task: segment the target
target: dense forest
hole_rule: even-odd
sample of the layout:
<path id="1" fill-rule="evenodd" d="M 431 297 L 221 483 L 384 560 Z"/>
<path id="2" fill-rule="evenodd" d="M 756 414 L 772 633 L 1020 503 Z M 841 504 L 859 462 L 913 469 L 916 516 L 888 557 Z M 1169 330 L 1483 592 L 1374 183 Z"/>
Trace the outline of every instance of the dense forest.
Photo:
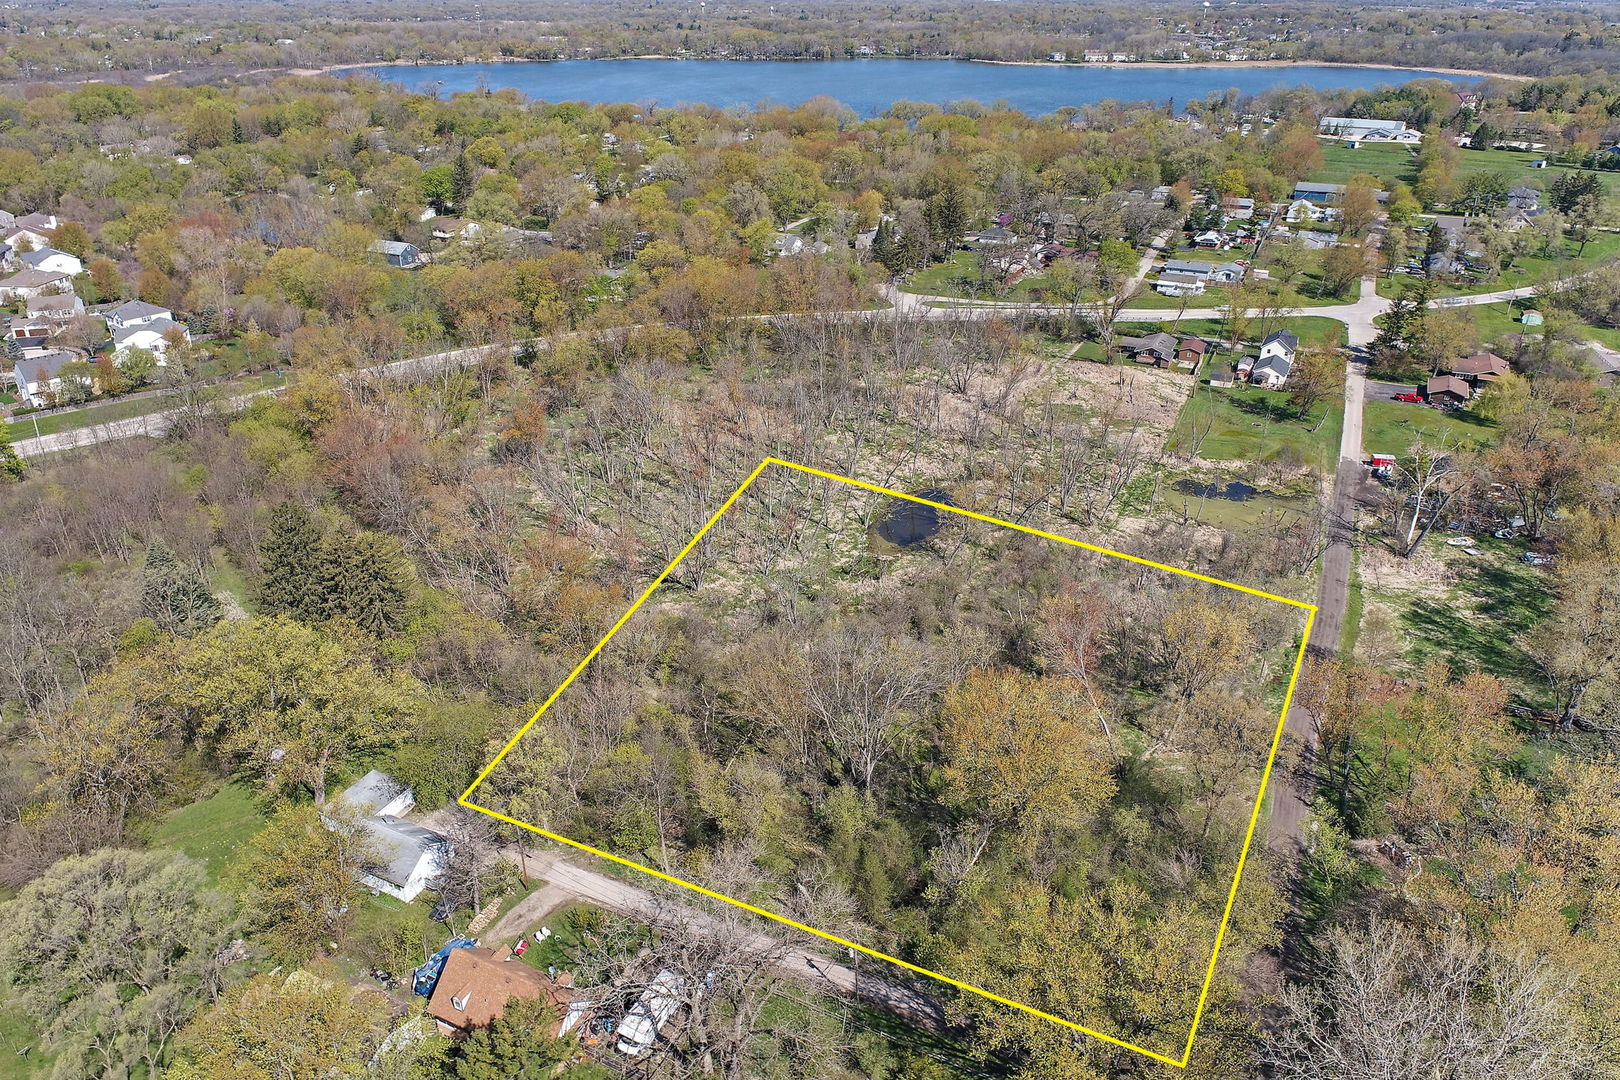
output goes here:
<path id="1" fill-rule="evenodd" d="M 836 58 L 859 55 L 1041 61 L 1059 52 L 1073 58 L 1100 51 L 1147 60 L 1301 60 L 1453 69 L 1530 76 L 1600 73 L 1620 66 L 1620 37 L 1600 4 L 1561 3 L 1509 6 L 1477 3 L 1363 4 L 1266 2 L 1216 5 L 1092 3 L 871 4 L 853 0 L 787 5 L 632 2 L 548 4 L 543 20 L 526 4 L 494 2 L 454 15 L 432 4 L 348 4 L 337 18 L 318 4 L 261 2 L 224 10 L 181 0 L 167 0 L 142 7 L 152 17 L 132 20 L 125 8 L 83 2 L 68 10 L 48 3 L 19 3 L 5 13 L 0 26 L 14 36 L 0 62 L 0 77 L 50 80 L 72 73 L 178 73 L 183 80 L 254 69 L 282 69 L 387 61 L 454 62 L 471 59 L 605 58 L 650 55 L 737 59 Z"/>
<path id="2" fill-rule="evenodd" d="M 1165 1075 L 1616 1077 L 1620 855 L 1616 408 L 1584 342 L 1614 329 L 1611 199 L 1585 163 L 1620 136 L 1620 87 L 1598 75 L 1484 84 L 1473 104 L 1431 81 L 1388 91 L 1089 107 L 1039 119 L 987 107 L 902 104 L 864 121 L 830 101 L 752 111 L 529 102 L 508 91 L 430 98 L 368 80 L 262 72 L 238 86 L 9 83 L 0 94 L 0 205 L 83 265 L 71 288 L 95 315 L 134 299 L 184 319 L 160 366 L 120 367 L 78 315 L 59 329 L 84 366 L 40 407 L 15 402 L 6 437 L 36 444 L 0 459 L 0 678 L 4 685 L 0 969 L 16 1074 L 58 1077 L 603 1076 L 577 1039 L 552 1040 L 529 1003 L 462 1039 L 409 1028 L 422 1000 L 391 984 L 483 913 L 502 918 L 580 870 L 555 846 L 454 805 L 458 796 L 764 457 L 774 456 L 1290 597 L 1315 596 L 1345 396 L 1341 327 L 1325 334 L 1294 284 L 1333 265 L 1300 242 L 1208 320 L 1162 306 L 1169 327 L 1235 354 L 1283 327 L 1309 338 L 1289 389 L 1231 396 L 1234 435 L 1213 435 L 1210 374 L 1118 362 L 1114 322 L 1153 243 L 1239 199 L 1287 205 L 1297 184 L 1345 160 L 1344 285 L 1396 282 L 1387 247 L 1434 243 L 1439 217 L 1459 217 L 1478 280 L 1427 281 L 1422 289 L 1541 285 L 1542 334 L 1401 291 L 1371 359 L 1425 376 L 1492 343 L 1509 369 L 1464 411 L 1365 403 L 1398 473 L 1366 498 L 1345 633 L 1307 663 L 1298 693 L 1317 751 L 1286 743 L 1267 811 L 1306 769 L 1321 788 L 1284 844 L 1256 840 L 1186 1070 L 891 969 L 881 975 L 938 1006 L 926 1023 L 805 981 L 800 937 L 625 874 L 654 901 L 643 911 L 577 902 L 544 917 L 568 951 L 517 923 L 534 975 L 562 966 L 618 1018 L 667 970 L 683 979 L 676 1032 L 620 1070 L 656 1077 L 1086 1080 Z M 485 782 L 511 813 L 969 981 L 1179 1055 L 1302 630 L 1298 611 L 958 517 L 912 547 L 883 540 L 891 499 L 788 472 L 765 474 Z M 963 235 L 1066 216 L 1070 253 L 1031 289 L 1043 306 L 896 316 L 897 287 L 961 258 Z M 389 904 L 355 881 L 379 860 L 338 794 L 373 768 L 403 781 L 457 853 L 425 899 Z M 1481 126 L 1544 141 L 1550 225 L 1507 228 L 1510 151 L 1455 145 Z M 53 422 L 156 402 L 167 428 L 66 453 L 38 451 Z M 1425 131 L 1423 147 L 1349 159 L 1315 134 L 1322 114 L 1401 119 Z M 250 47 L 165 30 L 152 64 L 260 64 L 281 28 Z M 46 32 L 2 61 L 82 69 L 127 56 Z M 1575 6 L 1522 15 L 1438 8 L 1432 20 L 1563 18 L 1602 43 Z M 1258 496 L 1228 518 L 1201 513 L 1235 479 Z M 331 59 L 373 51 L 367 32 L 333 23 Z"/>

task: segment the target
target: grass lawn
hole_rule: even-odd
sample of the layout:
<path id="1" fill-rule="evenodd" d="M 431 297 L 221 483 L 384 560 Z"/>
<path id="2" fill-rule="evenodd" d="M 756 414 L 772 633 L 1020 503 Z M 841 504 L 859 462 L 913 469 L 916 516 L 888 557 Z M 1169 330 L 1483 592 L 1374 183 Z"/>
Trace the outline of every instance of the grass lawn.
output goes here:
<path id="1" fill-rule="evenodd" d="M 1303 344 L 1333 347 L 1344 346 L 1347 337 L 1345 324 L 1335 319 L 1321 316 L 1300 316 L 1280 319 L 1277 325 L 1296 334 Z M 1219 319 L 1183 319 L 1179 321 L 1168 319 L 1161 322 L 1125 322 L 1117 324 L 1117 332 L 1122 335 L 1140 335 L 1154 332 L 1162 329 L 1174 333 L 1203 337 L 1210 340 L 1220 340 L 1225 338 L 1225 322 Z"/>
<path id="2" fill-rule="evenodd" d="M 1437 282 L 1433 292 L 1436 297 L 1471 295 L 1532 286 L 1559 272 L 1594 266 L 1620 253 L 1620 233 L 1599 232 L 1587 243 L 1583 254 L 1576 256 L 1581 244 L 1565 238 L 1563 256 L 1545 257 L 1533 254 L 1520 257 L 1503 273 L 1488 281 L 1458 284 Z M 1395 298 L 1403 294 L 1406 282 L 1416 280 L 1407 275 L 1379 275 L 1376 289 L 1380 296 Z"/>
<path id="3" fill-rule="evenodd" d="M 153 846 L 177 849 L 205 863 L 210 883 L 217 882 L 222 872 L 238 854 L 246 842 L 262 828 L 266 820 L 255 793 L 247 786 L 228 782 L 210 797 L 171 812 L 152 826 L 149 839 Z"/>
<path id="4" fill-rule="evenodd" d="M 15 440 L 50 434 L 152 414 L 175 406 L 176 399 L 168 394 L 157 394 L 145 397 L 114 400 L 69 411 L 47 412 L 26 415 L 12 420 L 9 429 L 11 438 Z M 221 384 L 215 388 L 222 398 L 285 385 L 286 378 L 273 372 L 268 372 Z"/>
<path id="5" fill-rule="evenodd" d="M 1287 461 L 1309 464 L 1324 472 L 1331 471 L 1338 454 L 1343 414 L 1340 403 L 1318 403 L 1304 419 L 1298 418 L 1285 393 L 1254 388 L 1241 384 L 1228 388 L 1214 388 L 1201 383 L 1183 408 L 1166 444 L 1173 452 L 1190 453 L 1211 460 Z"/>
<path id="6" fill-rule="evenodd" d="M 1487 305 L 1477 305 L 1471 308 L 1481 339 L 1489 343 L 1500 343 L 1510 335 L 1536 335 L 1543 329 L 1537 326 L 1524 326 L 1520 319 L 1522 310 L 1535 306 L 1555 319 L 1562 317 L 1576 338 L 1596 341 L 1611 348 L 1620 349 L 1620 328 L 1600 327 L 1586 323 L 1572 322 L 1575 316 L 1542 306 L 1532 300 L 1519 300 Z"/>
<path id="7" fill-rule="evenodd" d="M 48 412 L 26 415 L 11 421 L 9 428 L 11 438 L 17 440 L 64 431 L 152 414 L 174 406 L 174 399 L 166 395 L 156 395 L 149 397 L 114 401 L 65 412 Z"/>
<path id="8" fill-rule="evenodd" d="M 1454 412 L 1438 410 L 1423 405 L 1392 401 L 1368 399 L 1364 407 L 1363 446 L 1367 453 L 1404 454 L 1420 436 L 1431 442 L 1445 440 L 1469 448 L 1482 448 L 1494 441 L 1494 425 L 1470 410 Z"/>
<path id="9" fill-rule="evenodd" d="M 1416 156 L 1412 150 L 1397 144 L 1368 144 L 1356 149 L 1324 142 L 1322 149 L 1324 166 L 1307 179 L 1315 182 L 1345 184 L 1358 173 L 1367 173 L 1389 182 L 1402 181 L 1411 184 L 1416 182 Z M 1548 157 L 1544 152 L 1500 150 L 1479 150 L 1459 149 L 1457 156 L 1457 177 L 1478 173 L 1500 172 L 1510 176 L 1515 184 L 1533 177 L 1544 190 L 1560 175 L 1575 170 L 1569 166 L 1554 164 L 1544 169 L 1532 169 L 1531 162 Z M 1611 195 L 1620 190 L 1620 173 L 1599 171 L 1599 175 Z"/>
<path id="10" fill-rule="evenodd" d="M 1043 275 L 1028 276 L 1005 288 L 994 282 L 982 290 L 977 286 L 979 252 L 955 250 L 947 261 L 931 265 L 913 273 L 898 286 L 903 291 L 916 294 L 982 299 L 999 299 L 1021 301 L 1041 301 L 1046 282 Z"/>
<path id="11" fill-rule="evenodd" d="M 39 1045 L 40 1032 L 30 1015 L 5 997 L 0 995 L 0 1080 L 35 1080 L 50 1073 L 54 1054 L 45 1051 Z M 24 1048 L 31 1048 L 26 1057 L 18 1055 Z"/>
<path id="12" fill-rule="evenodd" d="M 1524 546 L 1519 540 L 1497 540 L 1487 535 L 1472 537 L 1483 555 L 1471 556 L 1442 542 L 1450 533 L 1436 529 L 1424 543 L 1424 550 L 1441 556 L 1456 572 L 1456 578 L 1445 590 L 1404 592 L 1398 601 L 1399 622 L 1407 637 L 1406 657 L 1415 670 L 1434 657 L 1444 659 L 1458 672 L 1478 670 L 1507 679 L 1525 701 L 1537 706 L 1548 705 L 1546 684 L 1517 642 L 1518 638 L 1551 612 L 1553 600 L 1545 571 L 1525 565 L 1517 559 Z"/>

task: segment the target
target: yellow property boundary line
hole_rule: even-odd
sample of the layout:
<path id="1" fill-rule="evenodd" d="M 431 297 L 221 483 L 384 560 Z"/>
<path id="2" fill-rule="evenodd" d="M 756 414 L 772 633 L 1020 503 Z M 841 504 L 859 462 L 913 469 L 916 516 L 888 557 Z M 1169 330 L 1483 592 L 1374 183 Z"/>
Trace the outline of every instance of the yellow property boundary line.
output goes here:
<path id="1" fill-rule="evenodd" d="M 741 483 L 550 696 L 506 744 L 459 798 L 458 804 L 584 852 L 627 867 L 883 961 L 1067 1027 L 1166 1064 L 1183 1068 L 1188 1064 L 1257 824 L 1289 709 L 1298 680 L 1317 606 L 1043 531 L 781 459 L 767 457 Z M 935 508 L 944 511 L 1292 606 L 1308 612 L 1292 674 L 1268 755 L 1186 1043 L 1180 1059 L 1150 1050 L 812 927 L 606 851 L 526 823 L 470 801 L 471 795 L 531 728 L 768 466 L 777 466 Z"/>

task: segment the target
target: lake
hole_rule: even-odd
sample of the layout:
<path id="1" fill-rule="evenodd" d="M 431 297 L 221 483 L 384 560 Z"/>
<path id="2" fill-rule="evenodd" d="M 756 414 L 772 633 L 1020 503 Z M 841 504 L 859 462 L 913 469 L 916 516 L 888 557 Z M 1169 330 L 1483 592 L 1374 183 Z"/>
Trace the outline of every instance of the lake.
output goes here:
<path id="1" fill-rule="evenodd" d="M 1000 100 L 1030 115 L 1044 115 L 1060 108 L 1114 100 L 1182 103 L 1233 88 L 1246 95 L 1276 89 L 1304 87 L 1320 90 L 1396 85 L 1422 77 L 1457 78 L 1426 70 L 1299 65 L 1276 67 L 1017 65 L 941 60 L 744 61 L 625 59 L 442 65 L 386 65 L 338 72 L 374 75 L 413 90 L 450 93 L 479 89 L 516 89 L 533 100 L 676 105 L 703 103 L 719 107 L 750 106 L 763 102 L 795 105 L 820 95 L 836 98 L 863 116 L 874 116 L 898 100 L 941 103 L 973 98 L 987 105 Z"/>

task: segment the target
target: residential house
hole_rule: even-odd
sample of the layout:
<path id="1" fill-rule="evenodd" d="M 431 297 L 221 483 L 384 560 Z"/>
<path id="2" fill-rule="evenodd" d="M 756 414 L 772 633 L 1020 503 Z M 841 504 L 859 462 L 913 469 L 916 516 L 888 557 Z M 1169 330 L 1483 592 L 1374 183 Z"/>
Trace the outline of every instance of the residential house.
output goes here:
<path id="1" fill-rule="evenodd" d="M 381 255 L 387 264 L 397 268 L 414 269 L 422 264 L 421 251 L 414 245 L 403 241 L 381 240 L 372 244 L 368 249 L 371 253 Z"/>
<path id="2" fill-rule="evenodd" d="M 1157 332 L 1143 337 L 1121 337 L 1116 341 L 1115 350 L 1124 354 L 1137 363 L 1148 364 L 1159 367 L 1168 367 L 1176 361 L 1178 346 L 1178 340 L 1166 332 Z"/>
<path id="3" fill-rule="evenodd" d="M 1510 189 L 1507 196 L 1507 205 L 1509 209 L 1519 211 L 1533 211 L 1539 209 L 1542 192 L 1535 188 L 1523 185 L 1519 185 Z"/>
<path id="4" fill-rule="evenodd" d="M 0 280 L 0 300 L 26 299 L 51 292 L 68 291 L 71 286 L 71 275 L 56 271 L 25 269 Z"/>
<path id="5" fill-rule="evenodd" d="M 52 239 L 51 234 L 57 228 L 59 223 L 55 216 L 37 213 L 33 213 L 14 218 L 11 224 L 0 230 L 0 240 L 18 249 L 24 247 L 36 249 L 49 247 Z"/>
<path id="6" fill-rule="evenodd" d="M 1413 144 L 1421 142 L 1422 132 L 1408 127 L 1405 122 L 1373 119 L 1341 117 L 1323 117 L 1319 124 L 1319 134 L 1355 142 L 1391 142 Z"/>
<path id="7" fill-rule="evenodd" d="M 23 268 L 66 273 L 70 275 L 77 275 L 84 270 L 82 261 L 77 257 L 69 253 L 49 247 L 42 247 L 35 250 L 19 254 L 15 261 Z"/>
<path id="8" fill-rule="evenodd" d="M 1474 386 L 1493 381 L 1510 372 L 1511 368 L 1509 362 L 1496 354 L 1488 352 L 1481 352 L 1472 356 L 1451 362 L 1446 369 L 1450 374 L 1462 378 Z"/>
<path id="9" fill-rule="evenodd" d="M 1203 295 L 1206 288 L 1204 277 L 1189 274 L 1166 272 L 1160 275 L 1153 283 L 1154 290 L 1163 295 L 1174 297 Z"/>
<path id="10" fill-rule="evenodd" d="M 1178 365 L 1195 368 L 1204 358 L 1208 352 L 1209 346 L 1205 340 L 1193 337 L 1181 340 L 1176 347 L 1175 359 Z"/>
<path id="11" fill-rule="evenodd" d="M 189 330 L 185 324 L 166 318 L 153 318 L 134 325 L 128 325 L 112 330 L 112 338 L 115 362 L 121 365 L 131 349 L 143 349 L 156 355 L 158 366 L 166 366 L 166 354 L 174 337 L 187 342 L 191 340 Z"/>
<path id="12" fill-rule="evenodd" d="M 449 952 L 426 1010 L 445 1035 L 465 1034 L 488 1025 L 503 1015 L 506 1005 L 514 999 L 546 1002 L 550 1007 L 551 1019 L 544 1037 L 555 1038 L 562 1034 L 575 996 L 570 975 L 563 972 L 555 981 L 535 968 L 510 957 L 510 949 L 457 948 Z"/>
<path id="13" fill-rule="evenodd" d="M 1207 281 L 1215 268 L 1214 264 L 1202 261 L 1170 259 L 1166 261 L 1163 272 L 1165 275 L 1174 274 L 1187 275 L 1200 281 Z"/>
<path id="14" fill-rule="evenodd" d="M 1276 354 L 1257 358 L 1250 367 L 1247 376 L 1249 384 L 1268 389 L 1280 389 L 1289 377 L 1294 360 L 1291 355 Z"/>
<path id="15" fill-rule="evenodd" d="M 448 216 L 441 216 L 433 220 L 432 229 L 432 237 L 437 240 L 470 239 L 482 232 L 482 227 L 476 222 Z"/>
<path id="16" fill-rule="evenodd" d="M 398 816 L 414 806 L 414 795 L 411 789 L 385 774 L 372 770 L 340 794 L 337 801 L 360 811 L 358 823 L 368 833 L 377 857 L 376 864 L 360 875 L 361 884 L 409 902 L 441 877 L 448 863 L 452 850 L 449 840 L 437 832 L 409 822 Z"/>
<path id="17" fill-rule="evenodd" d="M 1082 61 L 1090 63 L 1107 63 L 1110 59 L 1110 54 L 1106 52 L 1087 51 L 1082 53 Z"/>
<path id="18" fill-rule="evenodd" d="M 1241 282 L 1246 274 L 1246 268 L 1242 263 L 1230 262 L 1215 266 L 1210 273 L 1208 280 L 1210 284 L 1235 284 Z"/>
<path id="19" fill-rule="evenodd" d="M 1425 389 L 1425 396 L 1430 403 L 1461 405 L 1469 401 L 1473 392 L 1466 380 L 1454 375 L 1439 375 L 1428 380 Z"/>
<path id="20" fill-rule="evenodd" d="M 413 789 L 390 776 L 375 769 L 367 773 L 344 790 L 338 798 L 364 815 L 399 817 L 409 813 L 415 806 Z"/>
<path id="21" fill-rule="evenodd" d="M 158 320 L 174 320 L 173 312 L 169 309 L 139 300 L 131 300 L 102 313 L 110 330 L 118 330 L 146 324 Z"/>
<path id="22" fill-rule="evenodd" d="M 1345 185 L 1301 181 L 1296 184 L 1291 197 L 1296 201 L 1305 201 L 1318 204 L 1330 204 L 1338 201 L 1345 193 Z"/>
<path id="23" fill-rule="evenodd" d="M 26 309 L 29 321 L 44 320 L 61 325 L 84 313 L 85 309 L 82 299 L 73 293 L 56 293 L 27 298 Z"/>
<path id="24" fill-rule="evenodd" d="M 1213 230 L 1207 230 L 1200 233 L 1193 238 L 1194 247 L 1208 249 L 1219 249 L 1225 245 L 1226 239 L 1223 233 Z"/>
<path id="25" fill-rule="evenodd" d="M 72 350 L 43 350 L 29 349 L 14 362 L 13 373 L 18 395 L 35 407 L 45 407 L 55 403 L 56 395 L 63 389 L 61 371 L 65 364 L 84 359 L 83 354 Z"/>
<path id="26" fill-rule="evenodd" d="M 1287 206 L 1284 217 L 1288 223 L 1293 224 L 1308 222 L 1328 222 L 1336 219 L 1339 215 L 1339 210 L 1302 198 L 1292 200 Z"/>
<path id="27" fill-rule="evenodd" d="M 1223 211 L 1228 219 L 1253 219 L 1255 212 L 1255 201 L 1251 198 L 1224 198 L 1221 203 Z"/>
<path id="28" fill-rule="evenodd" d="M 58 331 L 59 327 L 50 320 L 43 318 L 19 318 L 7 319 L 6 337 L 21 347 L 39 349 L 43 351 L 49 339 Z"/>
<path id="29" fill-rule="evenodd" d="M 359 819 L 367 833 L 377 854 L 377 862 L 370 870 L 359 875 L 360 882 L 367 887 L 409 902 L 438 881 L 448 865 L 452 850 L 449 840 L 435 831 L 392 816 L 372 816 Z"/>
<path id="30" fill-rule="evenodd" d="M 1296 356 L 1300 344 L 1298 336 L 1287 330 L 1278 330 L 1270 334 L 1262 341 L 1259 353 L 1260 360 L 1275 357 L 1285 358 L 1291 366 Z"/>

